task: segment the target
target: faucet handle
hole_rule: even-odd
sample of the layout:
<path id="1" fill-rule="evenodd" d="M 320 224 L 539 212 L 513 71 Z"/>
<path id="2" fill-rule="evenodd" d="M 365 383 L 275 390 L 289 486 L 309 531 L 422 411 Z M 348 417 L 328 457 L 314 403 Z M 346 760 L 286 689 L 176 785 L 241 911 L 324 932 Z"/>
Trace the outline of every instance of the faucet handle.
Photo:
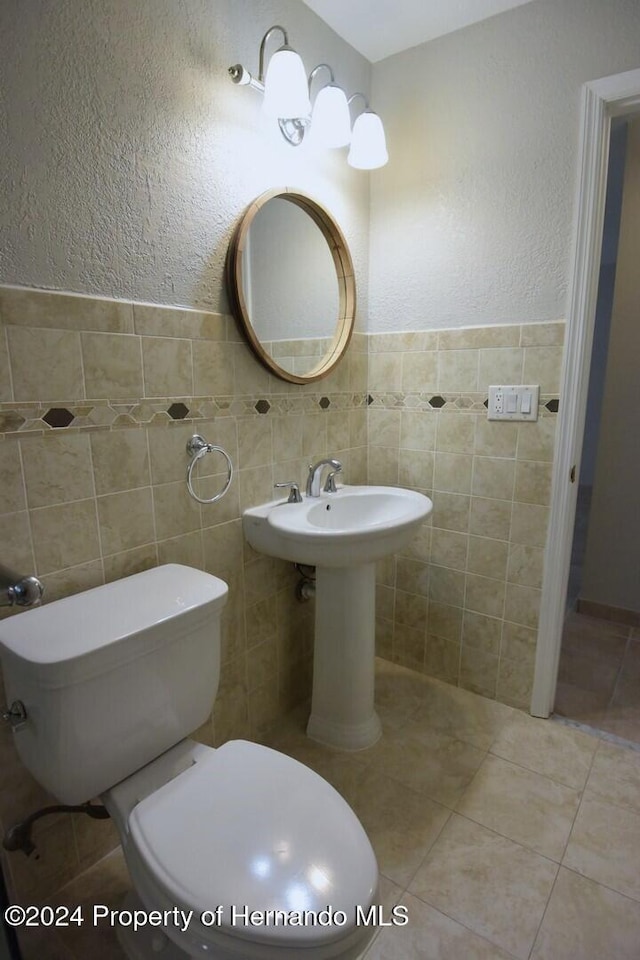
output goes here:
<path id="1" fill-rule="evenodd" d="M 337 491 L 335 479 L 337 474 L 342 471 L 342 466 L 329 473 L 326 480 L 323 488 L 323 492 L 328 493 L 336 493 Z"/>
<path id="2" fill-rule="evenodd" d="M 294 481 L 289 481 L 285 482 L 279 482 L 274 484 L 274 488 L 290 488 L 290 490 L 287 502 L 290 503 L 301 503 L 303 502 L 298 483 Z"/>

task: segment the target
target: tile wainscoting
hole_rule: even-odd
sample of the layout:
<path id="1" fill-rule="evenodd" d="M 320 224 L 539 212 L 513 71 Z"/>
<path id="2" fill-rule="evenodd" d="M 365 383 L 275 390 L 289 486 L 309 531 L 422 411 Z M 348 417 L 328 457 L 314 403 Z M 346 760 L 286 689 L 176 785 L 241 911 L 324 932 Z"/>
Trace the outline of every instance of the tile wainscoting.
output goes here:
<path id="1" fill-rule="evenodd" d="M 300 605 L 294 597 L 294 566 L 255 554 L 242 540 L 241 509 L 274 498 L 273 482 L 305 477 L 308 462 L 332 454 L 340 456 L 349 482 L 366 482 L 367 370 L 366 338 L 355 334 L 347 357 L 332 375 L 317 383 L 301 386 L 277 380 L 258 364 L 240 337 L 230 316 L 6 287 L 0 289 L 0 540 L 4 564 L 42 578 L 48 601 L 166 562 L 184 562 L 219 576 L 230 584 L 229 600 L 224 612 L 221 681 L 212 719 L 195 735 L 204 742 L 218 744 L 232 737 L 258 738 L 272 722 L 310 694 L 314 603 Z M 118 842 L 109 824 L 69 816 L 40 820 L 34 833 L 41 859 L 33 861 L 18 853 L 4 859 L 13 894 L 27 903 L 48 895 L 103 855 Z M 196 431 L 227 449 L 237 470 L 227 495 L 211 507 L 193 501 L 186 492 L 187 440 Z M 0 825 L 3 829 L 51 800 L 19 765 L 8 730 L 1 730 L 0 753 L 4 784 L 0 790 Z M 200 496 L 212 496 L 224 479 L 225 462 L 211 455 L 198 467 Z"/>
<path id="2" fill-rule="evenodd" d="M 377 601 L 378 655 L 502 702 L 527 709 L 532 687 L 545 541 L 547 530 L 564 323 L 556 322 L 414 333 L 369 335 L 369 483 L 409 485 L 433 498 L 433 514 L 404 554 L 379 563 Z M 488 422 L 485 405 L 489 384 L 536 383 L 540 385 L 539 418 L 536 423 Z"/>

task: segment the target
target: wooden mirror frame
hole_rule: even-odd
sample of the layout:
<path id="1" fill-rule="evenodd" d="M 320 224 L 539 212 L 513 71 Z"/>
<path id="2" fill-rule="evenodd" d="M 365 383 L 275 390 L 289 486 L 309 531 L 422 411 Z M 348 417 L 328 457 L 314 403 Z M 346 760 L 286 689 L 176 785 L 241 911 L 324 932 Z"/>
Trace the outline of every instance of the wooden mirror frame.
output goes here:
<path id="1" fill-rule="evenodd" d="M 288 188 L 277 188 L 263 193 L 248 207 L 233 234 L 227 254 L 226 265 L 227 290 L 232 311 L 257 359 L 274 375 L 288 382 L 302 384 L 313 382 L 327 376 L 345 353 L 353 333 L 356 304 L 355 278 L 352 260 L 347 243 L 340 229 L 327 210 L 315 200 L 308 196 Z M 271 200 L 277 198 L 285 199 L 295 204 L 308 214 L 319 228 L 327 243 L 334 262 L 339 292 L 338 316 L 331 344 L 327 352 L 307 375 L 298 375 L 282 368 L 264 348 L 253 327 L 243 292 L 243 257 L 250 227 L 258 212 Z"/>

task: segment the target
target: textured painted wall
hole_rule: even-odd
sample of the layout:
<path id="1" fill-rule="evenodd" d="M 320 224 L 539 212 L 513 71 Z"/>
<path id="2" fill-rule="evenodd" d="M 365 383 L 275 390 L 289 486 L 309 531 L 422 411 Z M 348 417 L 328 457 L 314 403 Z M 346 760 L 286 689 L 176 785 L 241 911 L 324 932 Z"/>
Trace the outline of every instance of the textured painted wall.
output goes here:
<path id="1" fill-rule="evenodd" d="M 587 81 L 640 66 L 640 13 L 637 0 L 538 0 L 456 33 L 395 56 L 374 66 L 373 100 L 385 119 L 392 163 L 372 176 L 372 210 L 370 280 L 370 330 L 377 331 L 552 320 L 565 316 L 569 272 L 581 84 Z"/>
<path id="2" fill-rule="evenodd" d="M 0 130 L 2 169 L 0 173 L 0 282 L 170 304 L 227 309 L 222 280 L 225 251 L 234 223 L 254 197 L 273 186 L 296 186 L 316 197 L 331 210 L 349 239 L 358 271 L 361 310 L 366 311 L 368 220 L 368 176 L 347 167 L 345 152 L 314 154 L 310 148 L 292 149 L 280 136 L 268 137 L 260 124 L 260 94 L 231 84 L 226 68 L 239 61 L 257 74 L 259 41 L 271 24 L 282 23 L 309 70 L 322 60 L 333 64 L 337 81 L 350 91 L 369 89 L 370 65 L 303 5 L 295 0 L 102 0 L 4 0 L 0 7 Z M 269 52 L 279 45 L 277 37 L 269 41 Z"/>

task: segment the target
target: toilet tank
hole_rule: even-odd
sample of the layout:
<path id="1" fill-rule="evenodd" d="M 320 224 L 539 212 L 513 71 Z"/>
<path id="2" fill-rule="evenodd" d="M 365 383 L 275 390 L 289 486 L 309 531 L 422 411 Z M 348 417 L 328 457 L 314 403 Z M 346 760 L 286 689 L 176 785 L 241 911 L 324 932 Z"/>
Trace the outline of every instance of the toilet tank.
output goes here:
<path id="1" fill-rule="evenodd" d="M 220 641 L 220 615 L 228 593 L 227 583 L 206 573 L 183 565 L 167 564 L 31 610 L 0 623 L 0 653 L 8 705 L 19 699 L 26 707 L 27 721 L 13 731 L 19 757 L 38 782 L 64 803 L 80 803 L 92 799 L 161 754 L 205 722 L 212 709 L 219 681 Z"/>

